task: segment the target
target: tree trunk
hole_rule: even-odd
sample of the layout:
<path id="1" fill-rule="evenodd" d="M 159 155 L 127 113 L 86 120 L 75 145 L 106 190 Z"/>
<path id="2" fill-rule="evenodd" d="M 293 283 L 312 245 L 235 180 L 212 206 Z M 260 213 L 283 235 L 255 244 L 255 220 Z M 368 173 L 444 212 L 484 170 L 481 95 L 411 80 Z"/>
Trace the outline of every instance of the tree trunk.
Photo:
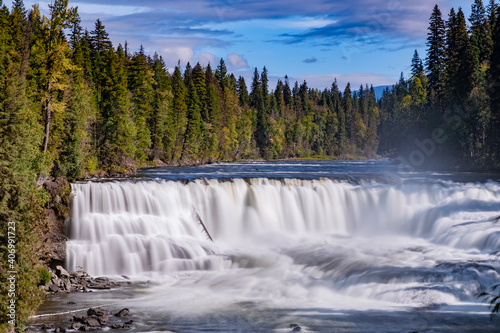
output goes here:
<path id="1" fill-rule="evenodd" d="M 46 153 L 48 149 L 48 145 L 50 133 L 50 124 L 52 119 L 51 104 L 51 98 L 52 100 L 51 91 L 51 83 L 49 83 L 48 88 L 48 94 L 46 110 L 46 124 L 45 133 L 44 148 L 43 152 Z"/>

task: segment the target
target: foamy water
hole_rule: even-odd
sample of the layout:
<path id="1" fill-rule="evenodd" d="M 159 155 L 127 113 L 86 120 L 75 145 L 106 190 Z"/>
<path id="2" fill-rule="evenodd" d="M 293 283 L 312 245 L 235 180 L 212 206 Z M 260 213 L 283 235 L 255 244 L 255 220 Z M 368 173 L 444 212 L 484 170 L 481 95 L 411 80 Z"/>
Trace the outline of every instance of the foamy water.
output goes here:
<path id="1" fill-rule="evenodd" d="M 136 325 L 136 331 L 153 331 L 168 327 L 181 331 L 289 331 L 288 322 L 301 321 L 304 331 L 413 331 L 417 330 L 460 331 L 466 319 L 472 325 L 464 331 L 488 331 L 499 327 L 488 319 L 488 309 L 478 301 L 477 294 L 500 280 L 497 252 L 500 248 L 500 184 L 494 181 L 470 183 L 447 181 L 352 182 L 327 179 L 303 179 L 233 178 L 229 180 L 202 179 L 186 182 L 161 179 L 130 181 L 73 183 L 72 219 L 68 226 L 67 265 L 70 269 L 80 266 L 92 275 L 118 276 L 124 274 L 138 280 L 151 279 L 152 285 L 135 293 L 130 302 L 146 323 Z M 209 241 L 207 231 L 214 241 Z"/>

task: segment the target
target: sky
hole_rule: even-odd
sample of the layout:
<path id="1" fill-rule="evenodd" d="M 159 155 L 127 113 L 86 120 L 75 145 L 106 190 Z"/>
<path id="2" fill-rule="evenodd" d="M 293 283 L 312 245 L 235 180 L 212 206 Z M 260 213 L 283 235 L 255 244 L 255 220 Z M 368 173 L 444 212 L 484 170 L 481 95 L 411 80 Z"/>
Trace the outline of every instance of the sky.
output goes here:
<path id="1" fill-rule="evenodd" d="M 450 7 L 462 7 L 467 18 L 473 0 L 306 0 L 197 0 L 191 1 L 163 0 L 70 0 L 70 6 L 77 7 L 82 20 L 82 27 L 93 30 L 96 19 L 100 18 L 115 46 L 126 41 L 131 51 L 137 51 L 142 43 L 146 52 L 152 55 L 156 52 L 163 57 L 170 71 L 180 62 L 182 68 L 186 63 L 216 66 L 222 57 L 231 73 L 246 78 L 249 87 L 254 68 L 267 68 L 271 87 L 287 74 L 291 82 L 306 80 L 309 87 L 322 89 L 330 87 L 335 78 L 342 90 L 349 81 L 355 90 L 362 84 L 393 85 L 399 78 L 402 71 L 408 77 L 414 49 L 425 59 L 428 21 L 435 3 L 439 6 L 446 21 Z M 27 9 L 38 2 L 43 13 L 47 14 L 49 0 L 36 1 L 24 0 Z M 3 3 L 10 7 L 12 3 L 8 0 Z"/>

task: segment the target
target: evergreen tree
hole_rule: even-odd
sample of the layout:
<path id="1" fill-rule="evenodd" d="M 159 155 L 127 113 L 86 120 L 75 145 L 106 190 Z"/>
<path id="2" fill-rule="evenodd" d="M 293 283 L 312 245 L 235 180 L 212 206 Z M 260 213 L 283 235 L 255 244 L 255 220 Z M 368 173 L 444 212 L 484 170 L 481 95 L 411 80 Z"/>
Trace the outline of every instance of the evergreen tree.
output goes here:
<path id="1" fill-rule="evenodd" d="M 500 75 L 500 24 L 496 24 L 493 36 L 494 43 L 490 63 L 489 81 L 491 101 L 491 119 L 487 139 L 490 163 L 491 164 L 497 163 L 500 159 L 500 85 L 499 81 Z M 497 10 L 497 18 L 500 14 L 500 7 Z"/>
<path id="2" fill-rule="evenodd" d="M 93 50 L 98 53 L 100 53 L 104 51 L 108 51 L 111 49 L 112 45 L 111 41 L 109 39 L 109 34 L 105 31 L 105 27 L 100 20 L 101 19 L 97 19 L 96 21 L 94 30 L 90 32 Z"/>
<path id="3" fill-rule="evenodd" d="M 227 85 L 227 69 L 224 60 L 221 58 L 216 70 L 215 75 L 219 83 L 219 86 L 223 91 Z"/>
<path id="4" fill-rule="evenodd" d="M 33 314 L 42 301 L 42 291 L 37 287 L 40 265 L 39 252 L 42 247 L 43 234 L 47 232 L 47 224 L 44 218 L 42 207 L 45 203 L 43 193 L 38 187 L 35 180 L 38 172 L 37 161 L 41 158 L 39 148 L 43 139 L 43 130 L 37 121 L 36 113 L 29 107 L 30 103 L 26 95 L 26 80 L 19 76 L 19 60 L 12 56 L 4 54 L 0 67 L 0 226 L 1 230 L 0 235 L 0 276 L 5 282 L 9 276 L 8 271 L 17 271 L 15 300 L 16 310 L 15 324 L 17 332 L 22 332 L 29 316 Z M 12 331 L 12 326 L 7 322 L 13 318 L 7 317 L 9 312 L 7 308 L 10 300 L 8 283 L 1 283 L 0 288 L 0 330 L 4 332 Z M 6 254 L 11 253 L 7 231 L 13 231 L 8 227 L 15 227 L 15 262 L 9 262 Z M 15 45 L 3 45 L 3 50 L 14 51 Z"/>
<path id="5" fill-rule="evenodd" d="M 490 28 L 490 34 L 491 40 L 492 42 L 491 47 L 493 47 L 493 34 L 495 29 L 497 17 L 496 13 L 498 8 L 498 4 L 494 0 L 490 0 L 488 5 L 487 8 L 488 20 Z"/>
<path id="6" fill-rule="evenodd" d="M 132 99 L 133 119 L 137 129 L 137 135 L 135 144 L 136 148 L 137 157 L 139 161 L 145 162 L 148 156 L 148 150 L 151 145 L 151 131 L 153 124 L 153 107 L 155 96 L 153 85 L 158 84 L 153 80 L 154 73 L 149 67 L 146 57 L 142 51 L 133 56 L 128 66 L 128 89 L 132 94 Z M 118 52 L 125 63 L 125 56 L 123 50 L 120 45 Z"/>
<path id="7" fill-rule="evenodd" d="M 446 60 L 448 97 L 453 103 L 457 98 L 461 104 L 469 95 L 474 85 L 475 76 L 477 69 L 477 62 L 468 37 L 465 18 L 460 7 L 456 16 L 453 10 L 450 13 L 450 18 L 448 22 L 447 39 L 447 56 Z"/>
<path id="8" fill-rule="evenodd" d="M 99 145 L 100 149 L 100 158 L 101 166 L 113 172 L 126 167 L 132 167 L 132 162 L 136 154 L 136 148 L 134 144 L 136 139 L 137 131 L 136 127 L 132 120 L 130 95 L 127 86 L 127 77 L 125 69 L 125 60 L 124 53 L 116 53 L 111 49 L 107 52 L 105 52 L 107 65 L 106 71 L 109 73 L 109 82 L 103 87 L 102 98 L 104 102 L 102 106 L 102 141 Z"/>
<path id="9" fill-rule="evenodd" d="M 480 62 L 489 61 L 492 49 L 492 44 L 490 23 L 486 14 L 486 10 L 483 5 L 482 0 L 475 0 L 471 7 L 471 14 L 469 18 L 471 24 L 470 29 L 470 37 L 472 45 L 479 61 Z"/>
<path id="10" fill-rule="evenodd" d="M 182 149 L 187 123 L 187 106 L 186 101 L 187 90 L 182 77 L 179 66 L 177 66 L 174 70 L 172 81 L 173 98 L 172 113 L 168 118 L 169 122 L 169 127 L 170 137 L 168 146 L 172 148 L 172 155 L 171 160 L 176 161 L 180 159 L 182 153 Z"/>
<path id="11" fill-rule="evenodd" d="M 155 53 L 152 60 L 154 99 L 152 112 L 149 124 L 151 132 L 152 150 L 153 160 L 162 159 L 166 161 L 169 161 L 171 154 L 171 150 L 169 146 L 172 133 L 172 129 L 168 127 L 168 122 L 171 110 L 171 86 L 170 77 L 166 69 L 165 63 L 162 57 Z"/>
<path id="12" fill-rule="evenodd" d="M 238 80 L 237 87 L 237 91 L 238 93 L 240 106 L 243 107 L 247 106 L 249 103 L 249 97 L 246 83 L 244 77 L 240 76 Z"/>
<path id="13" fill-rule="evenodd" d="M 437 5 L 433 9 L 429 24 L 427 42 L 428 52 L 426 62 L 426 67 L 428 72 L 429 86 L 432 95 L 439 100 L 443 93 L 445 81 L 445 58 L 446 54 L 445 37 L 445 25 L 441 15 L 441 11 Z"/>
<path id="14" fill-rule="evenodd" d="M 419 56 L 418 51 L 415 49 L 411 64 L 411 71 L 412 77 L 418 77 L 422 75 L 424 71 L 423 64 L 423 63 L 420 57 Z"/>

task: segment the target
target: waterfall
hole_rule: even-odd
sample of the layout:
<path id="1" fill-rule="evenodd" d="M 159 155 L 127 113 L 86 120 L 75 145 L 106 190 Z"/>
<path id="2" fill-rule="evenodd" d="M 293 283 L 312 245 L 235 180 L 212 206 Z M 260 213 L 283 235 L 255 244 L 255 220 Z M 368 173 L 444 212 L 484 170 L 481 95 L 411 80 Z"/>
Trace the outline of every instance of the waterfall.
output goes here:
<path id="1" fill-rule="evenodd" d="M 498 250 L 500 246 L 500 184 L 492 182 L 482 184 L 445 182 L 401 182 L 393 185 L 376 182 L 353 183 L 326 179 L 312 180 L 255 178 L 255 179 L 210 180 L 202 179 L 188 182 L 161 180 L 90 182 L 72 184 L 71 220 L 68 224 L 67 265 L 69 269 L 81 268 L 93 275 L 125 275 L 158 274 L 190 270 L 222 270 L 235 266 L 227 249 L 242 246 L 248 240 L 271 235 L 277 239 L 282 235 L 288 239 L 332 235 L 342 237 L 357 236 L 368 237 L 376 235 L 387 237 L 393 235 L 424 239 L 432 243 L 483 252 Z M 197 218 L 198 214 L 215 242 L 210 241 Z"/>

